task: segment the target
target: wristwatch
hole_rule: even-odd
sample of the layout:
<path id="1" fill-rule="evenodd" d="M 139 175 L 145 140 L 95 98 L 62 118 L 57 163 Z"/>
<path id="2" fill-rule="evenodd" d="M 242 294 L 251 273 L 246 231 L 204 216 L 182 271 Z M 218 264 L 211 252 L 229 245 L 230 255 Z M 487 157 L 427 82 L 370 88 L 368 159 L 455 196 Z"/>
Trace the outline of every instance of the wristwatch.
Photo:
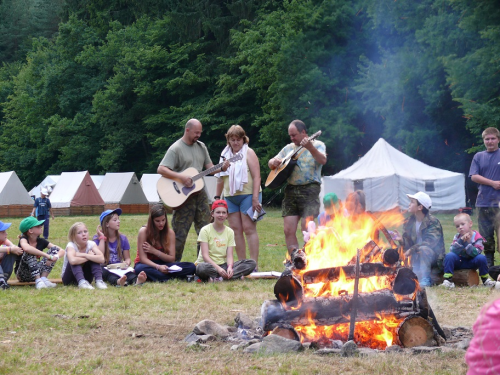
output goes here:
<path id="1" fill-rule="evenodd" d="M 215 196 L 213 197 L 215 201 L 216 200 L 220 199 L 220 196 Z"/>

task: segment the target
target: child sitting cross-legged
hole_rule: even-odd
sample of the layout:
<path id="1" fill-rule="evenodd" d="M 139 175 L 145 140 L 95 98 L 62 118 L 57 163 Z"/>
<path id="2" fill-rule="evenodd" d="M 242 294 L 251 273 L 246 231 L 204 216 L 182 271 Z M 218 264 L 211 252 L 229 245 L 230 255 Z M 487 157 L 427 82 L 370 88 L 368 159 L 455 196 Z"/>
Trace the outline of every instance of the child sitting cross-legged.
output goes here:
<path id="1" fill-rule="evenodd" d="M 444 281 L 442 286 L 449 288 L 454 288 L 455 286 L 451 280 L 454 270 L 465 269 L 479 269 L 479 274 L 484 286 L 490 287 L 494 287 L 496 283 L 492 280 L 488 278 L 488 269 L 486 256 L 481 254 L 484 248 L 483 244 L 484 238 L 476 231 L 472 229 L 472 220 L 468 214 L 462 213 L 454 216 L 454 222 L 457 232 L 450 247 L 450 252 L 444 257 Z"/>

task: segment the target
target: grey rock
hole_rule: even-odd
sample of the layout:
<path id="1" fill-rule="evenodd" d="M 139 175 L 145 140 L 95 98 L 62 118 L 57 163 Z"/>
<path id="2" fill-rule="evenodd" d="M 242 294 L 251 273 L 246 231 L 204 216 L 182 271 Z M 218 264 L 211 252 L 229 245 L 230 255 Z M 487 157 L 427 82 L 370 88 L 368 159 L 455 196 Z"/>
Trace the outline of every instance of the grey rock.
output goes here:
<path id="1" fill-rule="evenodd" d="M 228 326 L 227 328 L 230 333 L 234 333 L 238 331 L 238 328 L 233 326 Z"/>
<path id="2" fill-rule="evenodd" d="M 357 354 L 358 352 L 358 347 L 356 343 L 354 341 L 350 340 L 345 343 L 341 349 L 341 355 L 344 357 L 351 357 Z"/>
<path id="3" fill-rule="evenodd" d="M 230 349 L 231 351 L 235 351 L 239 349 L 239 345 L 232 345 Z"/>
<path id="4" fill-rule="evenodd" d="M 386 353 L 399 353 L 404 351 L 402 347 L 398 345 L 392 345 L 388 347 L 385 350 Z"/>
<path id="5" fill-rule="evenodd" d="M 235 323 L 236 327 L 246 329 L 253 329 L 257 327 L 259 325 L 255 323 L 255 321 L 248 317 L 246 314 L 242 313 L 238 313 L 234 320 L 235 320 Z"/>
<path id="6" fill-rule="evenodd" d="M 242 351 L 245 353 L 255 353 L 260 351 L 262 343 L 256 343 L 247 347 Z"/>
<path id="7" fill-rule="evenodd" d="M 331 344 L 331 348 L 334 349 L 341 349 L 343 347 L 344 343 L 340 340 L 330 340 Z"/>
<path id="8" fill-rule="evenodd" d="M 193 332 L 190 332 L 184 339 L 184 341 L 189 343 L 192 342 L 198 342 L 200 338 L 200 336 L 199 336 Z"/>
<path id="9" fill-rule="evenodd" d="M 452 328 L 454 327 L 443 326 L 441 327 L 445 335 L 446 339 L 450 339 L 452 336 Z"/>
<path id="10" fill-rule="evenodd" d="M 314 354 L 321 355 L 335 355 L 340 356 L 341 354 L 341 349 L 336 349 L 322 348 L 324 349 L 320 349 L 314 352 Z"/>
<path id="11" fill-rule="evenodd" d="M 215 341 L 217 340 L 217 337 L 213 335 L 203 335 L 199 336 L 199 342 L 206 343 L 204 342 Z"/>
<path id="12" fill-rule="evenodd" d="M 303 349 L 302 345 L 299 341 L 287 339 L 277 335 L 267 335 L 263 340 L 261 346 L 261 352 L 267 354 L 282 353 L 295 352 Z"/>
<path id="13" fill-rule="evenodd" d="M 416 347 L 412 347 L 411 349 L 411 353 L 416 354 L 426 354 L 431 353 L 442 352 L 441 347 L 432 347 L 422 346 L 418 346 Z"/>
<path id="14" fill-rule="evenodd" d="M 467 350 L 470 344 L 471 340 L 472 339 L 465 339 L 459 342 L 454 344 L 453 347 L 463 350 Z"/>
<path id="15" fill-rule="evenodd" d="M 209 320 L 203 320 L 197 324 L 193 330 L 194 333 L 198 335 L 212 335 L 217 336 L 221 338 L 225 338 L 229 336 L 229 332 L 227 328 L 213 321 Z"/>
<path id="16" fill-rule="evenodd" d="M 198 343 L 200 342 L 191 342 L 187 344 L 188 349 L 189 348 L 196 349 L 206 350 L 205 349 L 209 348 L 209 345 L 203 344 Z"/>

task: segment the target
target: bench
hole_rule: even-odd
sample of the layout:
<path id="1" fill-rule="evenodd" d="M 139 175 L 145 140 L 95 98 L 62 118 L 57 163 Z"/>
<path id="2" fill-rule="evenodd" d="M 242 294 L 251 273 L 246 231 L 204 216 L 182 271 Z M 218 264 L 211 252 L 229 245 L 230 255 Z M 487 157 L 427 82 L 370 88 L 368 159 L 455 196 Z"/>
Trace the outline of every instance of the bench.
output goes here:
<path id="1" fill-rule="evenodd" d="M 35 285 L 35 282 L 21 282 L 16 279 L 10 279 L 9 278 L 8 283 L 10 286 L 26 286 Z M 52 283 L 61 284 L 62 284 L 62 279 L 49 279 Z"/>

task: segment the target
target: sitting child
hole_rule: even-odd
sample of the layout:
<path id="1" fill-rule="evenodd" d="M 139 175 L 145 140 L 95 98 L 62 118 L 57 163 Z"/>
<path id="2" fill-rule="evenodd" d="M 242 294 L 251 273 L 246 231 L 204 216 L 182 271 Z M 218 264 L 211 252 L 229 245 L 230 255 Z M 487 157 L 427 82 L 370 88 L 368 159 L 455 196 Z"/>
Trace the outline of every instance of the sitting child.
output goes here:
<path id="1" fill-rule="evenodd" d="M 7 239 L 7 230 L 11 225 L 11 223 L 4 223 L 0 221 L 0 285 L 0 289 L 8 289 L 9 287 L 7 281 L 12 273 L 15 261 L 19 259 L 19 256 L 23 254 L 23 251 L 20 247 L 13 245 L 11 241 Z"/>
<path id="2" fill-rule="evenodd" d="M 444 281 L 442 286 L 449 288 L 454 288 L 455 286 L 451 280 L 454 270 L 465 269 L 479 269 L 479 273 L 484 286 L 491 287 L 495 287 L 495 282 L 488 278 L 488 272 L 487 259 L 482 253 L 484 248 L 483 244 L 484 238 L 476 231 L 472 230 L 472 221 L 469 215 L 464 213 L 460 213 L 454 217 L 454 224 L 457 229 L 457 233 L 454 237 L 450 248 L 450 252 L 444 257 Z"/>
<path id="3" fill-rule="evenodd" d="M 202 281 L 218 281 L 234 279 L 239 279 L 244 276 L 249 275 L 255 269 L 256 265 L 255 260 L 249 259 L 243 259 L 233 263 L 233 251 L 235 244 L 234 233 L 232 229 L 224 225 L 224 223 L 228 216 L 228 207 L 225 200 L 216 200 L 212 205 L 212 209 L 211 213 L 212 219 L 212 223 L 205 226 L 200 230 L 198 240 L 201 250 L 196 263 L 196 274 Z"/>
<path id="4" fill-rule="evenodd" d="M 61 249 L 45 239 L 40 237 L 43 231 L 43 226 L 44 220 L 39 220 L 30 216 L 21 221 L 19 228 L 22 233 L 19 241 L 19 245 L 23 250 L 23 254 L 16 270 L 16 274 L 19 281 L 24 282 L 31 282 L 35 281 L 37 289 L 52 287 L 56 287 L 56 284 L 51 282 L 47 277 L 49 275 L 58 259 L 66 253 Z M 50 249 L 46 252 L 42 251 L 47 248 Z"/>
<path id="5" fill-rule="evenodd" d="M 106 289 L 107 287 L 102 277 L 102 270 L 100 264 L 104 263 L 104 256 L 95 242 L 88 239 L 89 235 L 87 227 L 81 222 L 77 222 L 70 227 L 68 235 L 69 243 L 67 244 L 66 251 L 62 268 L 62 280 L 64 285 L 77 284 L 80 289 L 95 289 L 90 283 L 95 279 L 96 288 L 101 289 Z"/>
<path id="6" fill-rule="evenodd" d="M 329 221 L 333 219 L 340 210 L 340 201 L 335 193 L 329 193 L 324 196 L 323 201 L 324 211 L 320 213 L 317 219 L 319 226 L 325 226 Z"/>
<path id="7" fill-rule="evenodd" d="M 402 237 L 397 231 L 394 231 L 395 236 L 393 238 L 401 243 L 405 252 L 405 256 L 410 259 L 410 263 L 418 279 L 421 286 L 430 286 L 434 283 L 430 275 L 440 273 L 442 269 L 442 262 L 445 251 L 442 227 L 438 219 L 429 213 L 432 203 L 431 198 L 426 193 L 418 192 L 414 195 L 406 194 L 410 199 L 408 210 L 410 216 L 404 221 Z"/>

